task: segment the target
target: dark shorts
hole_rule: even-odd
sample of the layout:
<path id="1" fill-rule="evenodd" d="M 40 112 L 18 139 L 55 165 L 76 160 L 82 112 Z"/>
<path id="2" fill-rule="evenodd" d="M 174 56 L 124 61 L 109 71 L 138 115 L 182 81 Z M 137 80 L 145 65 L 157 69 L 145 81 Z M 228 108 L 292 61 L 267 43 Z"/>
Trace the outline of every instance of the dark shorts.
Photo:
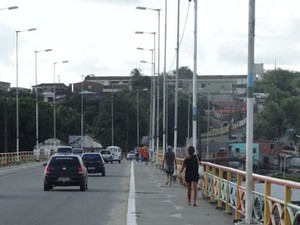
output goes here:
<path id="1" fill-rule="evenodd" d="M 185 177 L 185 181 L 188 183 L 193 182 L 198 182 L 199 178 L 199 175 L 197 174 L 189 174 L 187 175 L 186 173 Z"/>
<path id="2" fill-rule="evenodd" d="M 172 175 L 174 172 L 174 166 L 173 165 L 169 166 L 171 165 L 166 165 L 165 168 L 165 170 L 168 175 Z"/>

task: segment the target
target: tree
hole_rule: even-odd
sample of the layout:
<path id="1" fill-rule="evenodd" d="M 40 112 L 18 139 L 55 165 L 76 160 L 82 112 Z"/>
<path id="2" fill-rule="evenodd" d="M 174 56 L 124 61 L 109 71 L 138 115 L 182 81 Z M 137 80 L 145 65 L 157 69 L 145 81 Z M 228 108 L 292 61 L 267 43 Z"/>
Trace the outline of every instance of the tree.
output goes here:
<path id="1" fill-rule="evenodd" d="M 150 90 L 151 86 L 151 77 L 147 76 L 143 76 L 140 69 L 135 69 L 131 71 L 131 77 L 132 75 L 131 81 L 131 85 L 133 90 L 139 89 L 141 90 L 146 89 Z"/>
<path id="2" fill-rule="evenodd" d="M 300 72 L 290 72 L 292 71 L 278 69 L 277 70 L 268 71 L 262 75 L 262 80 L 256 82 L 255 87 L 255 92 L 259 92 L 268 93 L 269 95 L 263 105 L 263 110 L 259 113 L 257 121 L 255 121 L 254 137 L 257 138 L 261 137 L 271 139 L 280 137 L 284 131 L 289 128 L 296 130 L 300 130 L 300 122 L 298 118 L 300 110 L 299 94 L 300 86 Z"/>

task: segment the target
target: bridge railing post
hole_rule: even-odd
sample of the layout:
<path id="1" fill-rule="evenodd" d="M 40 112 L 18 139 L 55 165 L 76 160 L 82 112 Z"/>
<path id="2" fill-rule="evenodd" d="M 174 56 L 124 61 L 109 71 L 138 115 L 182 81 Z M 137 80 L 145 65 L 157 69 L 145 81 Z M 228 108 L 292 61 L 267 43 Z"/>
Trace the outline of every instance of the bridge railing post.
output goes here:
<path id="1" fill-rule="evenodd" d="M 268 223 L 270 220 L 271 219 L 270 214 L 270 207 L 268 203 L 268 199 L 267 196 L 271 196 L 271 183 L 267 181 L 265 181 L 265 193 L 264 208 L 265 206 L 264 213 L 264 218 L 265 224 L 269 224 Z"/>
<path id="2" fill-rule="evenodd" d="M 227 171 L 227 180 L 226 195 L 226 199 L 225 212 L 228 214 L 230 214 L 230 204 L 229 206 L 230 200 L 230 190 L 229 185 L 228 185 L 231 180 L 232 176 L 232 172 L 231 171 Z"/>
<path id="3" fill-rule="evenodd" d="M 287 225 L 291 225 L 291 221 L 288 210 L 288 203 L 290 203 L 291 202 L 292 188 L 288 186 L 285 186 L 284 204 L 284 224 Z"/>

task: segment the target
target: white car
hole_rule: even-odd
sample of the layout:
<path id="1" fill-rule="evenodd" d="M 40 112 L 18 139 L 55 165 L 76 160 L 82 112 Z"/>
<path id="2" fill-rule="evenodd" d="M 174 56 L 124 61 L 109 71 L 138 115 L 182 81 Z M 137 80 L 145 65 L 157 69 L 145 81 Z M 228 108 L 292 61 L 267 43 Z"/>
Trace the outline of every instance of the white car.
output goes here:
<path id="1" fill-rule="evenodd" d="M 109 150 L 100 150 L 100 153 L 105 162 L 108 163 L 108 162 L 113 163 L 113 159 L 112 152 Z"/>
<path id="2" fill-rule="evenodd" d="M 122 157 L 122 151 L 120 147 L 116 146 L 109 146 L 105 149 L 108 150 L 109 150 L 113 153 L 112 154 L 113 161 L 119 161 L 117 162 L 121 163 Z"/>
<path id="3" fill-rule="evenodd" d="M 134 151 L 129 151 L 127 154 L 126 158 L 127 160 L 131 160 L 136 158 L 135 153 Z"/>

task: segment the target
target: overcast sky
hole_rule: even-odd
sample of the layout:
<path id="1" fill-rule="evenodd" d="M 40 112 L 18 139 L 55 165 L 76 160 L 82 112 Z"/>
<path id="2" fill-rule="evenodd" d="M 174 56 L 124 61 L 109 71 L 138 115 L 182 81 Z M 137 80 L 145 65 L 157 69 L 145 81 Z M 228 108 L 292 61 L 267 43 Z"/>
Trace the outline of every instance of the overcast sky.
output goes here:
<path id="1" fill-rule="evenodd" d="M 9 82 L 12 87 L 16 87 L 16 30 L 24 30 L 35 27 L 36 31 L 19 33 L 18 43 L 19 61 L 19 86 L 29 88 L 35 84 L 35 51 L 52 48 L 52 52 L 37 52 L 37 67 L 38 83 L 54 83 L 54 62 L 69 61 L 66 65 L 60 63 L 55 65 L 56 73 L 55 80 L 66 84 L 80 82 L 83 75 L 92 74 L 99 76 L 129 75 L 132 69 L 140 68 L 145 75 L 151 75 L 151 51 L 135 49 L 139 47 L 149 49 L 154 47 L 152 34 L 135 34 L 136 31 L 157 32 L 158 26 L 158 13 L 150 10 L 137 10 L 135 6 L 142 6 L 161 9 L 161 21 L 160 72 L 163 72 L 165 13 L 165 0 L 1 0 L 0 7 L 19 6 L 17 10 L 0 10 L 0 81 Z M 248 14 L 249 0 L 198 0 L 198 51 L 197 74 L 202 75 L 233 75 L 247 74 L 247 62 Z M 300 13 L 300 0 L 260 0 L 256 2 L 255 63 L 264 63 L 264 69 L 274 69 L 276 64 L 277 68 L 300 71 Z M 182 40 L 180 48 L 179 65 L 193 68 L 194 1 L 181 0 L 180 15 L 180 36 Z M 177 0 L 168 0 L 166 71 L 175 70 L 175 55 L 177 28 Z M 140 63 L 141 59 L 150 63 Z"/>

